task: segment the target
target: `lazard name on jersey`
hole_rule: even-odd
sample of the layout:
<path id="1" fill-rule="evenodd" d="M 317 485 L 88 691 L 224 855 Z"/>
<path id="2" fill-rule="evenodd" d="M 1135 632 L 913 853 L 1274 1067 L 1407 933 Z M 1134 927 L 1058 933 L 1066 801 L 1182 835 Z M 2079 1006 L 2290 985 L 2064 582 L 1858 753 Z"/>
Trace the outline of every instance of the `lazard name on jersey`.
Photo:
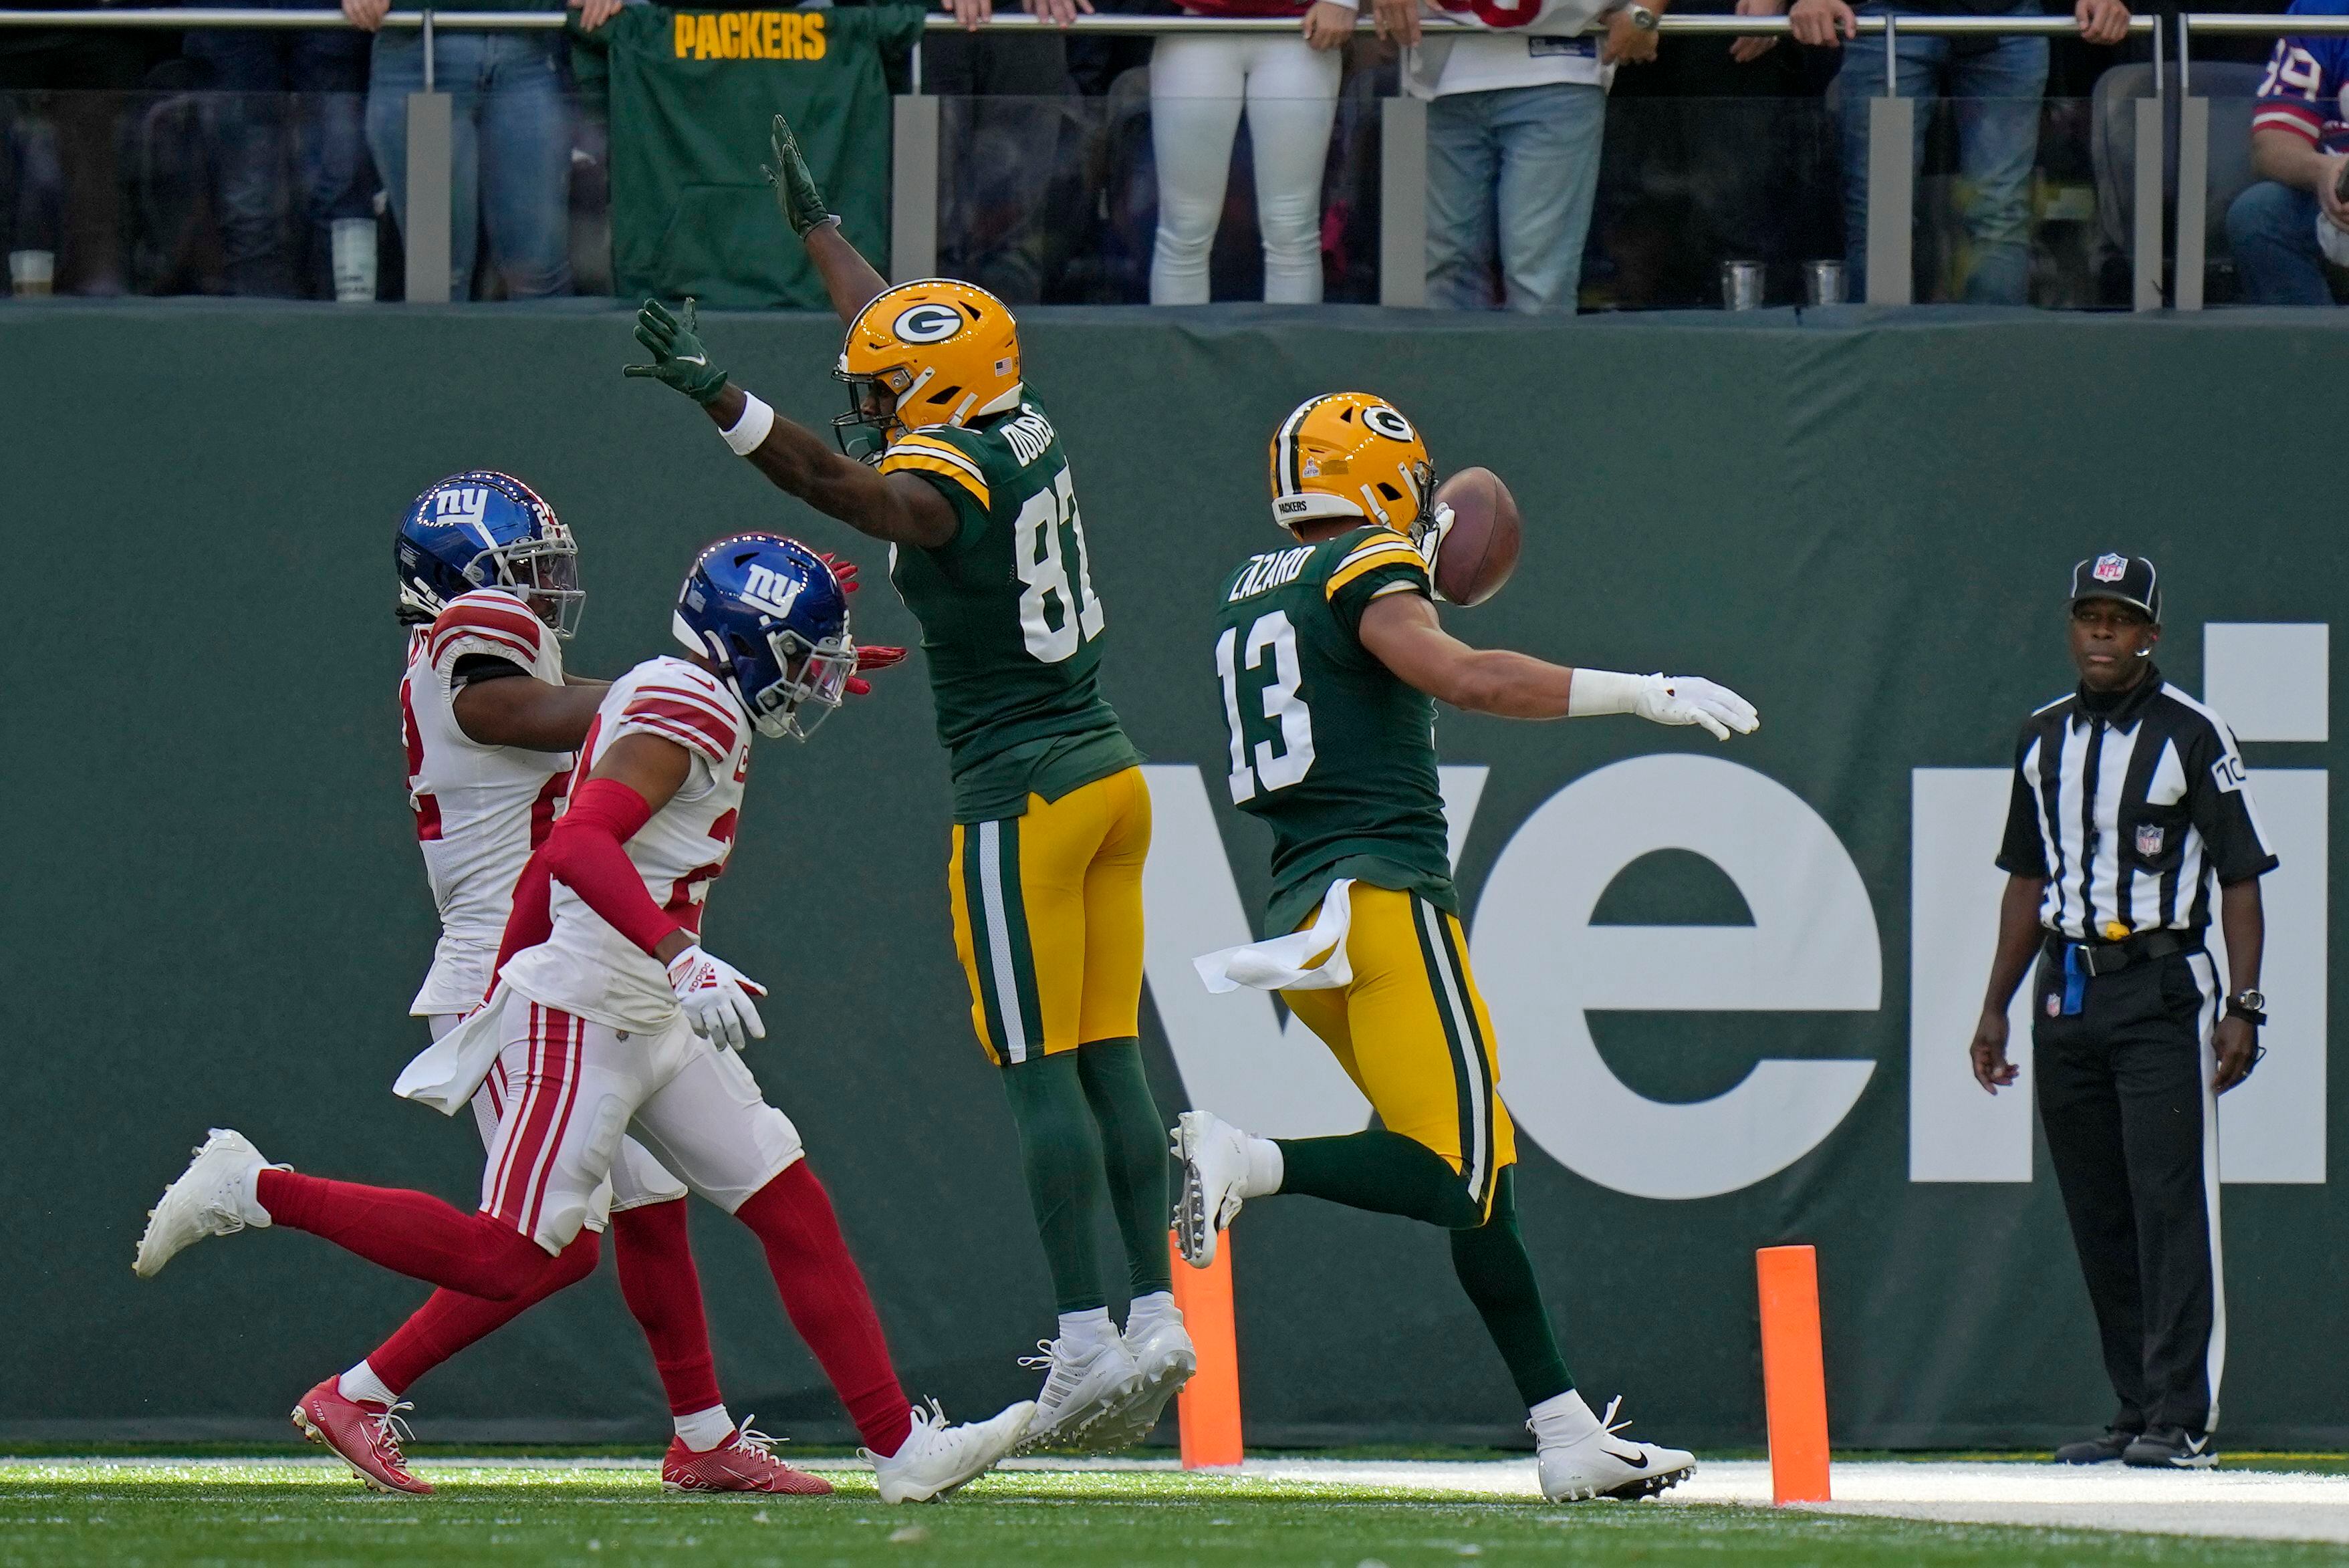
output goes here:
<path id="1" fill-rule="evenodd" d="M 1343 877 L 1419 894 L 1447 912 L 1457 913 L 1433 738 L 1434 702 L 1392 674 L 1358 639 L 1361 614 L 1371 601 L 1392 592 L 1433 595 L 1425 565 L 1405 536 L 1381 526 L 1365 526 L 1320 542 L 1257 554 L 1235 570 L 1225 584 L 1215 656 L 1230 738 L 1229 791 L 1236 805 L 1271 825 L 1274 887 L 1262 927 L 1265 936 L 1284 934 L 1302 924 L 1331 882 Z"/>
<path id="2" fill-rule="evenodd" d="M 959 526 L 954 538 L 937 549 L 892 549 L 890 574 L 902 598 L 922 624 L 940 738 L 950 753 L 956 820 L 967 823 L 1021 815 L 1031 792 L 1050 801 L 1141 761 L 1097 686 L 1101 640 L 1107 616 L 1092 582 L 1085 536 L 1066 458 L 1048 416 L 1030 398 L 1017 409 L 960 428 L 931 427 L 900 438 L 879 459 L 880 472 L 913 474 L 935 485 L 954 507 Z"/>

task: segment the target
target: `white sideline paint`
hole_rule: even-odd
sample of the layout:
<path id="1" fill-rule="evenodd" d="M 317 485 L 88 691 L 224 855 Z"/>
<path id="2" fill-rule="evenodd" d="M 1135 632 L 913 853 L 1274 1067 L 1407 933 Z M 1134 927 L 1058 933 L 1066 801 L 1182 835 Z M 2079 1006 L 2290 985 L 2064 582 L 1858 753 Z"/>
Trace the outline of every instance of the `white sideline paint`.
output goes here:
<path id="1" fill-rule="evenodd" d="M 1806 1511 L 1970 1523 L 2349 1544 L 2349 1477 L 2223 1468 L 2201 1473 L 2133 1470 L 2118 1465 L 2073 1468 L 2030 1462 L 1837 1462 L 1833 1470 L 1834 1502 L 1795 1506 Z M 1245 1480 L 1417 1491 L 1429 1497 L 1537 1502 L 1535 1464 L 1528 1459 L 1486 1461 L 1248 1460 L 1238 1472 Z M 1653 1507 L 1769 1506 L 1771 1487 L 1765 1461 L 1710 1461 L 1699 1453 L 1697 1474 Z M 265 1464 L 344 1468 L 328 1455 L 262 1459 L 67 1459 L 19 1461 L 25 1467 L 75 1470 L 236 1468 Z M 585 1459 L 572 1461 L 437 1457 L 420 1461 L 428 1473 L 512 1469 L 651 1471 L 658 1467 L 650 1460 Z M 1176 1460 L 1029 1458 L 1009 1461 L 1000 1470 L 1016 1474 L 1177 1471 Z M 794 1466 L 821 1473 L 868 1469 L 850 1460 L 793 1458 Z M 1561 1511 L 1651 1504 L 1560 1504 Z M 977 1496 L 959 1506 L 985 1506 Z"/>

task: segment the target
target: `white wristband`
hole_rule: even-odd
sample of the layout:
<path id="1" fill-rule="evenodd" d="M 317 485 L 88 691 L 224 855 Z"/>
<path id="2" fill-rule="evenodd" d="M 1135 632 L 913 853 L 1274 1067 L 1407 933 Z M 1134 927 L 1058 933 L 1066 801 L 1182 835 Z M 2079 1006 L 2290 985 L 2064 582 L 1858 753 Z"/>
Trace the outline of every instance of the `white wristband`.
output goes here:
<path id="1" fill-rule="evenodd" d="M 735 424 L 723 432 L 723 439 L 737 456 L 747 457 L 763 443 L 771 430 L 775 418 L 773 410 L 756 396 L 745 392 L 745 409 Z"/>
<path id="2" fill-rule="evenodd" d="M 1644 677 L 1577 666 L 1572 676 L 1567 717 L 1586 717 L 1635 712 L 1644 686 Z"/>

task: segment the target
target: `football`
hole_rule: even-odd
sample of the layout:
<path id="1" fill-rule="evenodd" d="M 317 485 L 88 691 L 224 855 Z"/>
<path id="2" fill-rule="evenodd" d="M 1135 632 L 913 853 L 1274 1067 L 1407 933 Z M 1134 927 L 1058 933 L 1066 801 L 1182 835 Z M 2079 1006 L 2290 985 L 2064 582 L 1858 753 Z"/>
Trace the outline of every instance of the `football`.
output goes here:
<path id="1" fill-rule="evenodd" d="M 1519 511 L 1506 485 L 1488 469 L 1470 466 L 1449 477 L 1437 488 L 1435 500 L 1452 507 L 1454 520 L 1439 550 L 1433 573 L 1436 588 L 1447 602 L 1464 606 L 1478 605 L 1498 592 L 1513 573 L 1520 553 L 1522 533 Z"/>

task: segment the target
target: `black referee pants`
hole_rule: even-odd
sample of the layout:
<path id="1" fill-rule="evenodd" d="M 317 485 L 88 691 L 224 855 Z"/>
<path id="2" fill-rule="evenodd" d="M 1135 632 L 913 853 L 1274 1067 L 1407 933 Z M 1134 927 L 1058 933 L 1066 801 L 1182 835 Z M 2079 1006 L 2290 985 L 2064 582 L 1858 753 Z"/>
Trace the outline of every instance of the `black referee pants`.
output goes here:
<path id="1" fill-rule="evenodd" d="M 2044 1131 L 2098 1326 L 2105 1365 L 2120 1403 L 2115 1426 L 2125 1430 L 2176 1426 L 2198 1435 L 2214 1429 L 2224 1355 L 2224 1303 L 2218 1203 L 2219 1157 L 2209 1040 L 2221 1006 L 2213 959 L 2196 952 L 2147 962 L 2085 982 L 2084 1006 L 2077 1016 L 2059 1016 L 2064 981 L 2061 964 L 2042 958 L 2034 983 L 2033 1084 Z"/>

